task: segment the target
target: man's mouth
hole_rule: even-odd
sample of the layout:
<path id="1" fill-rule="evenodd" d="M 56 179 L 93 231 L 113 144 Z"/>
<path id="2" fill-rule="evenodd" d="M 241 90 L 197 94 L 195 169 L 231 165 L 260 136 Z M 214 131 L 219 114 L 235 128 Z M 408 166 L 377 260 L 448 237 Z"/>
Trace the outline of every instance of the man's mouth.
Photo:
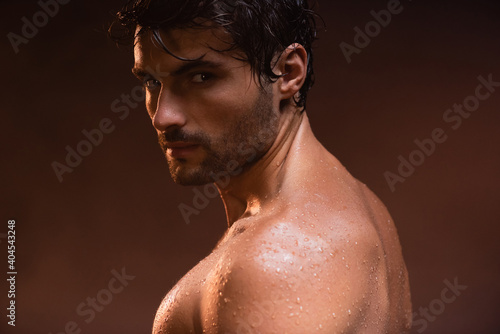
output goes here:
<path id="1" fill-rule="evenodd" d="M 166 154 L 174 158 L 186 158 L 190 155 L 194 153 L 199 147 L 200 146 L 199 144 L 184 142 L 174 142 L 170 143 L 166 143 L 166 149 L 167 147 Z"/>

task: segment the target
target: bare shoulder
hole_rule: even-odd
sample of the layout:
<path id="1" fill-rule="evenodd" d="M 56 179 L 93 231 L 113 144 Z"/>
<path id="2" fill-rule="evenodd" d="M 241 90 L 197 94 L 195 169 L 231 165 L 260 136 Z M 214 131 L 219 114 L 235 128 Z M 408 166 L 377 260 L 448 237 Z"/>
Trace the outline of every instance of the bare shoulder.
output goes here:
<path id="1" fill-rule="evenodd" d="M 227 242 L 219 265 L 209 278 L 213 289 L 206 292 L 202 309 L 207 311 L 207 319 L 218 319 L 219 330 L 230 332 L 253 328 L 269 333 L 304 333 L 311 329 L 338 330 L 354 330 L 364 328 L 378 316 L 366 311 L 370 309 L 387 310 L 387 291 L 384 256 L 376 230 L 370 224 L 362 229 L 360 221 L 354 224 L 337 216 L 328 221 L 318 215 L 307 217 L 269 220 L 252 225 L 244 232 Z"/>

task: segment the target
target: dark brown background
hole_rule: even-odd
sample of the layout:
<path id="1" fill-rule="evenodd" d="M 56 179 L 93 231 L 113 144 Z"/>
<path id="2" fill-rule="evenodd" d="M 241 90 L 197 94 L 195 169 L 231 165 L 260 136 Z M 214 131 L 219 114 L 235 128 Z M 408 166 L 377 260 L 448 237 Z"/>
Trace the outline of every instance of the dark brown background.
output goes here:
<path id="1" fill-rule="evenodd" d="M 21 16 L 31 17 L 40 8 L 35 1 L 2 1 L 0 5 L 2 38 L 1 69 L 3 74 L 0 141 L 2 146 L 1 215 L 0 233 L 6 233 L 7 219 L 17 220 L 17 327 L 7 327 L 4 313 L 7 301 L 5 279 L 1 286 L 1 333 L 60 333 L 68 321 L 76 321 L 84 333 L 148 333 L 161 298 L 183 274 L 208 254 L 226 227 L 221 202 L 216 199 L 187 226 L 183 221 L 177 205 L 193 201 L 193 190 L 174 185 L 143 106 L 132 109 L 129 117 L 122 121 L 110 109 L 111 102 L 138 85 L 130 73 L 132 57 L 128 52 L 117 50 L 102 32 L 113 11 L 120 7 L 121 1 L 74 0 L 60 8 L 59 12 L 16 56 L 5 35 L 9 32 L 21 33 Z M 497 1 L 402 1 L 404 10 L 348 65 L 338 46 L 343 41 L 353 44 L 354 26 L 362 26 L 372 19 L 369 11 L 384 9 L 388 1 L 322 1 L 319 6 L 327 27 L 316 46 L 317 83 L 310 95 L 308 112 L 317 136 L 346 166 L 354 176 L 370 186 L 386 203 L 397 224 L 410 277 L 415 311 L 439 298 L 446 279 L 468 286 L 466 291 L 429 325 L 425 333 L 500 333 L 499 198 L 499 153 L 500 89 L 479 108 L 456 132 L 442 120 L 444 111 L 475 92 L 478 76 L 491 74 L 500 82 L 500 7 Z M 415 148 L 414 140 L 428 138 L 433 128 L 444 128 L 449 138 L 406 181 L 391 192 L 382 173 L 396 170 L 399 155 L 408 156 Z M 64 174 L 64 182 L 58 182 L 50 163 L 64 160 L 66 144 L 74 148 L 84 137 L 80 131 L 96 128 L 102 118 L 110 118 L 116 127 L 71 174 Z M 113 268 L 137 276 L 89 325 L 75 312 L 76 306 L 107 286 Z M 0 269 L 6 277 L 6 241 L 2 237 Z"/>

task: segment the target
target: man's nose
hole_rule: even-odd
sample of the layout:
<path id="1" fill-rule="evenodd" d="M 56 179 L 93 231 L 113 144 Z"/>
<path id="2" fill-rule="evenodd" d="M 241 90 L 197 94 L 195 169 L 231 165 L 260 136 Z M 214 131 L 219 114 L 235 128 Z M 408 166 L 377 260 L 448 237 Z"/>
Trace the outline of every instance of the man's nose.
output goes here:
<path id="1" fill-rule="evenodd" d="M 179 97 L 174 94 L 168 93 L 163 91 L 158 98 L 157 108 L 152 121 L 154 128 L 159 131 L 163 132 L 172 127 L 182 127 L 186 122 L 186 116 L 182 110 L 182 104 Z"/>

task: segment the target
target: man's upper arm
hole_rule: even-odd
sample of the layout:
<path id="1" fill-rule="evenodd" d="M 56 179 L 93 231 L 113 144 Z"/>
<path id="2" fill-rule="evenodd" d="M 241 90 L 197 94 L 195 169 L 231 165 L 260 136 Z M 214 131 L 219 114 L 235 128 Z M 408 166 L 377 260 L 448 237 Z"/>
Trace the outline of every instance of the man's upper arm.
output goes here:
<path id="1" fill-rule="evenodd" d="M 382 260 L 377 255 L 373 244 L 360 241 L 352 245 L 341 240 L 334 248 L 321 241 L 314 242 L 306 238 L 291 245 L 287 242 L 262 243 L 261 247 L 221 259 L 218 268 L 208 280 L 211 288 L 204 297 L 202 303 L 202 319 L 210 323 L 205 323 L 205 328 L 215 327 L 217 333 L 278 333 L 303 334 L 315 329 L 322 329 L 326 332 L 339 331 L 355 328 L 360 325 L 374 293 L 385 290 L 385 280 L 383 276 L 377 277 Z"/>

